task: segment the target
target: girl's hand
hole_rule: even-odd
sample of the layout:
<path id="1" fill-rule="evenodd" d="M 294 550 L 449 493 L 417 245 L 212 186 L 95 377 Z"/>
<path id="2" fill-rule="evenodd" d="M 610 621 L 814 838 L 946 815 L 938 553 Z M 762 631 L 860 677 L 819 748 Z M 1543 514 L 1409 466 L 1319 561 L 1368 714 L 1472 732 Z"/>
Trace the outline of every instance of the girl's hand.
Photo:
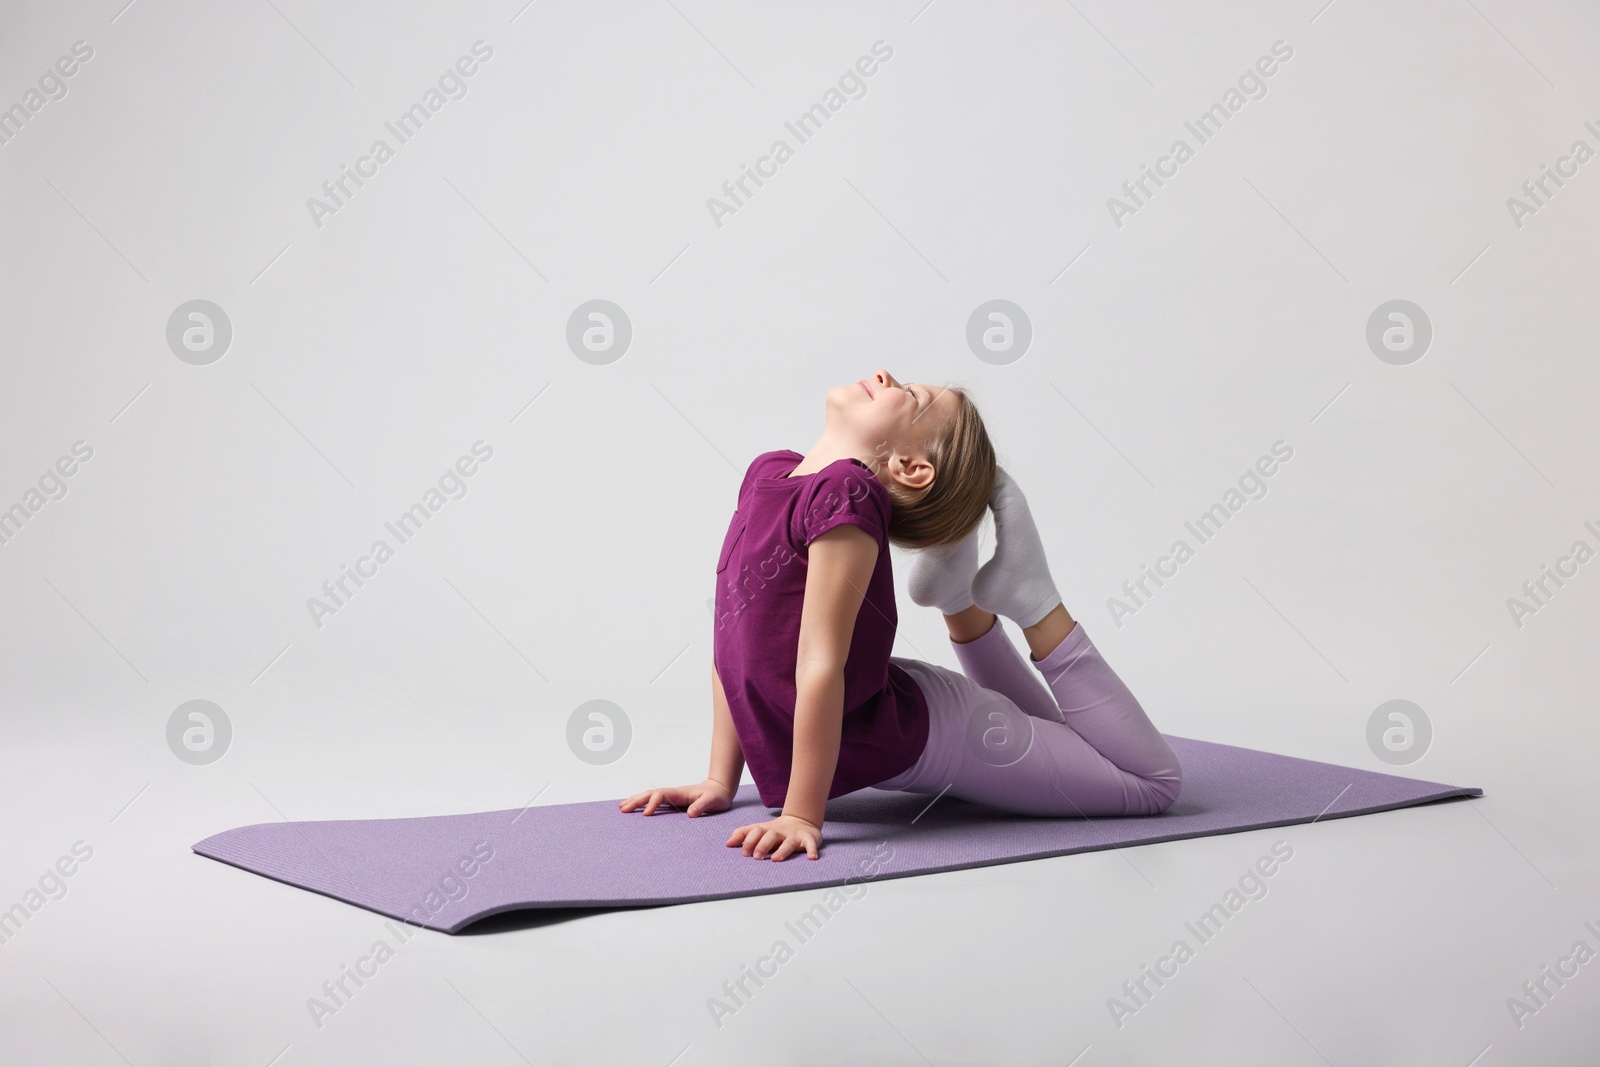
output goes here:
<path id="1" fill-rule="evenodd" d="M 809 859 L 818 860 L 822 837 L 821 828 L 795 816 L 783 815 L 770 821 L 743 826 L 735 830 L 725 844 L 730 847 L 742 844 L 743 855 L 764 860 L 771 851 L 771 860 L 780 861 L 804 847 Z"/>
<path id="2" fill-rule="evenodd" d="M 731 808 L 733 792 L 721 782 L 709 778 L 696 785 L 656 788 L 632 795 L 619 803 L 619 808 L 624 812 L 630 812 L 644 805 L 644 815 L 649 816 L 663 803 L 670 807 L 685 808 L 690 817 L 721 812 Z"/>

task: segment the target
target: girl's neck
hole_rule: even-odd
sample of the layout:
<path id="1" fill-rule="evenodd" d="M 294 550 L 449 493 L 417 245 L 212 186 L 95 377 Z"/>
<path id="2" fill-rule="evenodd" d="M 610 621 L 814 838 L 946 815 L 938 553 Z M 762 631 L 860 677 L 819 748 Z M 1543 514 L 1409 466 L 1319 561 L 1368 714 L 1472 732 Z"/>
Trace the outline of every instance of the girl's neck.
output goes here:
<path id="1" fill-rule="evenodd" d="M 858 459 L 876 472 L 876 468 L 870 455 L 864 455 L 857 443 L 845 440 L 825 430 L 822 435 L 805 455 L 799 464 L 790 472 L 789 476 L 799 476 L 815 473 L 837 460 L 851 458 Z"/>

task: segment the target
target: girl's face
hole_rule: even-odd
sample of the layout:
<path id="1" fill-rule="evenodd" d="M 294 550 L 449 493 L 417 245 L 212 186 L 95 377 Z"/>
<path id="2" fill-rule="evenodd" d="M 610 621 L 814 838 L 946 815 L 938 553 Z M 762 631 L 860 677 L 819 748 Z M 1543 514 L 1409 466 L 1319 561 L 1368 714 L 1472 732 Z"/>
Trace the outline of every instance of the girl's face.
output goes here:
<path id="1" fill-rule="evenodd" d="M 926 444 L 930 436 L 944 426 L 954 411 L 953 397 L 944 388 L 918 383 L 900 383 L 887 370 L 879 369 L 867 378 L 829 390 L 827 397 L 827 418 L 865 453 L 875 457 L 874 469 L 886 474 L 905 469 L 907 463 L 914 460 L 926 461 Z"/>

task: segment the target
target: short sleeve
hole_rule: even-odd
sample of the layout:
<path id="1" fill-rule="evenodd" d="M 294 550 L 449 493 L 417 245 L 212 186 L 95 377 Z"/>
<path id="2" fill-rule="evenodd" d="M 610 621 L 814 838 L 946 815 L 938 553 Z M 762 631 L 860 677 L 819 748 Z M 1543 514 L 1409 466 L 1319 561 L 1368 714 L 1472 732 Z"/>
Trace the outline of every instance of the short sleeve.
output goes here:
<path id="1" fill-rule="evenodd" d="M 890 503 L 886 488 L 864 464 L 848 459 L 835 462 L 816 474 L 797 516 L 801 543 L 806 545 L 835 527 L 846 524 L 859 526 L 874 537 L 881 549 L 886 543 L 890 512 Z"/>

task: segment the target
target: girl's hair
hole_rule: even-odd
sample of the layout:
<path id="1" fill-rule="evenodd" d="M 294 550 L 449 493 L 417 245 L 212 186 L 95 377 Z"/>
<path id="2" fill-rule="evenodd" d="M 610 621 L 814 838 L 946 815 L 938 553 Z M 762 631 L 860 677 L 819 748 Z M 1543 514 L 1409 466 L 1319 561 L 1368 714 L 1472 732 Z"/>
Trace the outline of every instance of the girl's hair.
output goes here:
<path id="1" fill-rule="evenodd" d="M 981 522 L 995 481 L 996 455 L 980 414 L 965 389 L 953 385 L 948 389 L 958 397 L 957 409 L 940 429 L 930 435 L 925 451 L 936 472 L 933 482 L 919 491 L 892 482 L 887 484 L 892 506 L 888 539 L 905 549 L 921 549 L 959 541 Z"/>

